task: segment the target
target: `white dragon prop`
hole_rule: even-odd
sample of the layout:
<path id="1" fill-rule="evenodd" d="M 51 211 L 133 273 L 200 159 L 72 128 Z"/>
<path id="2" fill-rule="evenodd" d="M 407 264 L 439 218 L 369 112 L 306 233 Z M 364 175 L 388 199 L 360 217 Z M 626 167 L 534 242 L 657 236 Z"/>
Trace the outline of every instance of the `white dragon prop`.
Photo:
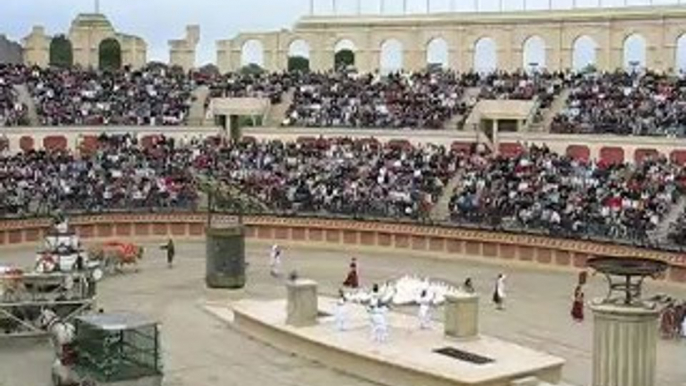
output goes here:
<path id="1" fill-rule="evenodd" d="M 379 285 L 378 297 L 380 302 L 384 304 L 391 304 L 397 306 L 417 305 L 423 291 L 427 291 L 427 296 L 431 299 L 434 305 L 440 305 L 444 303 L 446 294 L 463 292 L 460 289 L 450 284 L 440 281 L 406 275 L 396 280 L 389 281 L 383 284 Z M 366 304 L 371 300 L 374 295 L 371 288 L 363 288 L 347 292 L 345 296 L 347 300 L 353 303 Z"/>

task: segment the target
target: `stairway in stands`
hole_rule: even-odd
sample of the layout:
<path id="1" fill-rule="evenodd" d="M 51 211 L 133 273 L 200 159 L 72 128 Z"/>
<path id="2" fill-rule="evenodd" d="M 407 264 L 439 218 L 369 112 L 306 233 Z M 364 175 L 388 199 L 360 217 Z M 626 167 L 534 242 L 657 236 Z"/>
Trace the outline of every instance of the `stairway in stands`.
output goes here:
<path id="1" fill-rule="evenodd" d="M 463 174 L 460 169 L 455 176 L 451 179 L 445 187 L 441 196 L 436 203 L 432 209 L 430 217 L 434 221 L 444 221 L 450 218 L 450 213 L 449 206 L 454 190 L 458 187 Z"/>
<path id="2" fill-rule="evenodd" d="M 14 88 L 18 94 L 19 102 L 27 106 L 28 110 L 28 116 L 29 122 L 31 126 L 40 126 L 40 120 L 38 116 L 36 107 L 34 101 L 29 92 L 28 87 L 24 84 L 20 85 L 15 85 Z"/>
<path id="3" fill-rule="evenodd" d="M 570 94 L 571 90 L 565 87 L 560 93 L 553 101 L 550 107 L 542 111 L 543 119 L 529 127 L 527 131 L 534 132 L 549 132 L 553 120 L 565 107 Z"/>
<path id="4" fill-rule="evenodd" d="M 294 95 L 294 91 L 291 90 L 283 94 L 282 98 L 281 103 L 271 106 L 263 122 L 263 126 L 271 128 L 276 128 L 280 127 L 286 116 L 286 113 L 291 105 L 293 100 Z"/>
<path id="5" fill-rule="evenodd" d="M 207 86 L 202 86 L 195 89 L 192 94 L 194 98 L 194 100 L 190 108 L 189 113 L 187 120 L 187 125 L 192 126 L 202 126 L 205 122 L 206 113 L 205 108 L 205 102 L 209 95 L 210 91 Z"/>
<path id="6" fill-rule="evenodd" d="M 654 243 L 659 244 L 669 243 L 668 237 L 671 224 L 675 223 L 686 210 L 686 197 L 680 197 L 676 204 L 672 207 L 670 211 L 658 225 L 656 229 L 650 232 L 649 233 L 650 240 Z"/>
<path id="7" fill-rule="evenodd" d="M 468 111 L 466 116 L 459 114 L 454 115 L 452 118 L 445 122 L 444 129 L 449 130 L 458 130 L 464 121 L 465 122 L 472 110 Z M 471 100 L 472 101 L 477 99 L 480 93 L 481 88 L 477 87 L 472 87 L 466 89 L 459 103 L 465 103 L 469 104 Z"/>

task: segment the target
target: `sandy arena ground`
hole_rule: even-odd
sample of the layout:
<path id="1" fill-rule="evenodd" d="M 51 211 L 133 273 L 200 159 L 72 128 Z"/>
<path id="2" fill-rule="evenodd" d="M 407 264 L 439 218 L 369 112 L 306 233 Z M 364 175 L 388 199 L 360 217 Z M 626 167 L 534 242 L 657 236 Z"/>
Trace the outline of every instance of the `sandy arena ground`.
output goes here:
<path id="1" fill-rule="evenodd" d="M 165 372 L 165 386 L 301 386 L 355 386 L 372 384 L 331 370 L 320 364 L 303 360 L 283 353 L 240 335 L 204 312 L 199 305 L 205 301 L 221 301 L 244 298 L 274 299 L 285 295 L 281 281 L 270 277 L 268 270 L 268 244 L 250 244 L 248 250 L 248 284 L 245 290 L 232 292 L 206 290 L 204 286 L 204 243 L 177 243 L 177 263 L 174 269 L 168 269 L 158 245 L 149 245 L 140 271 L 106 279 L 98 288 L 98 305 L 107 311 L 132 310 L 158 318 L 162 323 Z M 579 386 L 591 384 L 592 317 L 587 309 L 587 321 L 582 324 L 572 322 L 569 315 L 572 293 L 577 278 L 573 273 L 545 271 L 535 267 L 503 268 L 493 265 L 470 261 L 427 260 L 408 253 L 378 252 L 356 254 L 360 260 L 361 278 L 364 284 L 410 274 L 420 274 L 461 283 L 465 277 L 472 277 L 482 296 L 481 328 L 484 333 L 542 350 L 567 359 L 564 374 L 565 380 Z M 0 340 L 0 386 L 48 386 L 52 359 L 47 344 Z M 322 292 L 333 295 L 344 278 L 352 251 L 345 253 L 339 251 L 285 248 L 284 272 L 297 268 L 299 274 L 318 280 Z M 686 386 L 686 367 L 682 364 L 686 355 L 686 340 L 681 343 L 660 341 L 659 345 L 658 386 Z M 508 302 L 506 311 L 497 311 L 489 304 L 494 279 L 501 271 L 508 275 L 507 288 Z M 0 263 L 17 263 L 25 265 L 33 259 L 33 249 L 26 248 L 13 250 L 3 249 L 0 255 Z M 647 284 L 646 293 L 668 293 L 686 299 L 686 288 Z M 606 286 L 602 277 L 593 277 L 587 290 L 587 299 L 604 295 Z"/>

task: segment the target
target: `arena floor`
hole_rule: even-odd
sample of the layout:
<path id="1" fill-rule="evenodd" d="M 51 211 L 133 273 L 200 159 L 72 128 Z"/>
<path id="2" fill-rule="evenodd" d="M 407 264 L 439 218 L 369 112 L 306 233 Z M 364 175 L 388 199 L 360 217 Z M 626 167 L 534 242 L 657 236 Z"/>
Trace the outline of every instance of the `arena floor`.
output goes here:
<path id="1" fill-rule="evenodd" d="M 292 385 L 331 386 L 371 385 L 371 383 L 329 370 L 322 365 L 288 355 L 249 339 L 230 329 L 204 312 L 199 305 L 205 301 L 220 301 L 245 297 L 267 299 L 285 296 L 281 281 L 270 277 L 268 270 L 268 244 L 249 244 L 248 286 L 241 292 L 207 291 L 204 286 L 204 243 L 177 244 L 177 261 L 174 270 L 166 267 L 163 252 L 155 245 L 150 245 L 140 271 L 106 279 L 98 289 L 98 305 L 108 311 L 133 310 L 153 316 L 162 321 L 166 386 L 264 386 L 288 386 Z M 384 280 L 406 274 L 422 274 L 458 283 L 471 276 L 482 295 L 481 328 L 485 333 L 548 352 L 568 360 L 564 373 L 565 380 L 579 386 L 590 384 L 591 370 L 592 320 L 577 325 L 569 319 L 569 310 L 576 277 L 572 273 L 546 271 L 533 267 L 520 267 L 504 270 L 494 265 L 465 261 L 428 260 L 407 254 L 380 252 L 358 254 L 362 283 Z M 48 386 L 52 359 L 48 344 L 0 340 L 0 386 Z M 300 274 L 317 280 L 323 292 L 333 294 L 344 277 L 351 254 L 327 250 L 285 248 L 284 271 L 297 269 Z M 659 341 L 658 386 L 686 386 L 686 368 L 682 365 L 686 354 L 686 342 L 680 343 Z M 506 311 L 495 311 L 489 302 L 494 279 L 502 270 L 508 275 L 507 288 L 508 302 Z M 0 263 L 33 261 L 33 249 L 25 248 L 14 250 L 2 249 Z M 647 293 L 662 292 L 686 298 L 686 288 L 648 284 Z M 604 280 L 595 276 L 587 289 L 587 299 L 604 295 Z"/>

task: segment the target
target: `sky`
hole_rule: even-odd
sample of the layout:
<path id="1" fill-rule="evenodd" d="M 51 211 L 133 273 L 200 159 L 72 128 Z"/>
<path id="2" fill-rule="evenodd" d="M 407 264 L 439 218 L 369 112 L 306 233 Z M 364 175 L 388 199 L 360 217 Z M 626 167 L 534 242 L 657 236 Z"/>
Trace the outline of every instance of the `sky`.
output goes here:
<path id="1" fill-rule="evenodd" d="M 222 39 L 228 39 L 240 32 L 269 31 L 291 28 L 300 17 L 310 13 L 310 0 L 100 0 L 100 11 L 106 14 L 117 31 L 140 36 L 148 42 L 148 59 L 167 62 L 169 57 L 167 40 L 182 38 L 185 33 L 185 26 L 189 24 L 200 24 L 201 38 L 198 49 L 197 65 L 215 62 L 216 54 L 215 41 Z M 93 12 L 95 0 L 0 0 L 0 34 L 5 34 L 12 40 L 19 40 L 29 34 L 33 25 L 45 25 L 48 34 L 67 33 L 71 22 L 78 13 Z M 574 0 L 431 0 L 431 12 L 448 11 L 453 4 L 458 11 L 474 11 L 476 2 L 480 11 L 493 11 L 499 9 L 501 2 L 506 10 L 522 9 L 526 1 L 526 9 L 546 9 L 551 2 L 554 8 L 570 8 Z M 408 13 L 426 13 L 427 0 L 359 0 L 362 13 L 380 13 L 380 2 L 384 1 L 384 14 L 396 14 L 402 11 L 403 1 L 407 1 Z M 349 14 L 358 12 L 357 0 L 313 0 L 316 14 L 332 14 L 332 3 L 336 1 L 338 14 Z M 600 1 L 605 6 L 637 5 L 658 4 L 674 4 L 680 0 L 575 0 L 578 7 L 597 7 Z"/>

